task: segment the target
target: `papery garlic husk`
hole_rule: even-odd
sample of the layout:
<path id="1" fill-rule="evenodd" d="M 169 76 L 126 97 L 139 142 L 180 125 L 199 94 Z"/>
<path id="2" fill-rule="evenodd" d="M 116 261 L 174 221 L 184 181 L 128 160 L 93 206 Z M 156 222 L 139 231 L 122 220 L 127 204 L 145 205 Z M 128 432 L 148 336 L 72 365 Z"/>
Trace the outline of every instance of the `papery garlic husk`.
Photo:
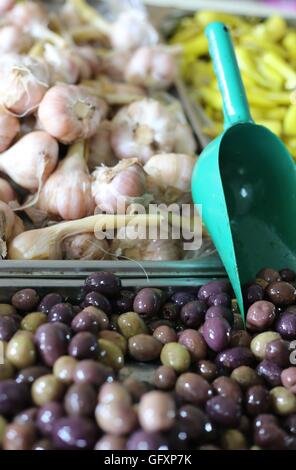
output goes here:
<path id="1" fill-rule="evenodd" d="M 0 53 L 9 53 L 13 52 L 18 54 L 27 53 L 30 49 L 33 43 L 33 39 L 29 34 L 25 32 L 19 27 L 15 25 L 7 25 L 0 28 Z M 1 11 L 1 5 L 0 8 Z"/>
<path id="2" fill-rule="evenodd" d="M 14 7 L 15 3 L 16 0 L 1 0 L 0 3 L 0 15 L 2 15 L 10 10 Z"/>
<path id="3" fill-rule="evenodd" d="M 91 95 L 83 87 L 72 85 L 67 85 L 61 84 L 53 87 L 46 93 L 39 107 L 38 113 L 38 117 L 44 129 L 62 143 L 69 144 L 81 139 L 86 139 L 92 137 L 98 129 L 101 122 L 106 116 L 108 109 L 107 105 L 104 100 Z"/>
<path id="4" fill-rule="evenodd" d="M 83 80 L 81 84 L 88 92 L 95 96 L 106 99 L 106 102 L 112 106 L 122 106 L 136 101 L 142 98 L 147 95 L 144 88 L 132 84 L 128 84 L 123 82 L 117 82 L 110 80 L 106 75 L 100 75 L 100 77 L 95 80 Z"/>
<path id="5" fill-rule="evenodd" d="M 191 182 L 193 169 L 197 159 L 189 155 L 181 154 L 158 154 L 151 157 L 144 167 L 144 170 L 148 176 L 147 181 L 147 186 L 151 192 L 152 190 L 157 201 L 161 201 L 168 203 L 175 202 L 179 200 L 183 193 L 190 193 L 191 189 Z"/>
<path id="6" fill-rule="evenodd" d="M 0 67 L 1 71 L 0 78 L 0 104 L 8 111 L 20 117 L 31 114 L 35 111 L 49 87 L 50 80 L 48 67 L 42 60 L 28 56 L 23 56 L 11 53 L 12 54 L 4 54 L 0 56 Z"/>
<path id="7" fill-rule="evenodd" d="M 125 51 L 130 50 L 134 50 L 143 46 L 149 46 L 157 44 L 159 37 L 158 33 L 149 21 L 144 11 L 134 9 L 130 9 L 121 13 L 110 29 L 110 37 L 113 48 Z"/>
<path id="8" fill-rule="evenodd" d="M 128 239 L 128 235 L 126 239 L 119 239 L 124 237 L 126 228 L 124 228 L 117 231 L 117 237 L 112 242 L 110 251 L 119 258 L 125 258 L 137 261 L 172 261 L 181 259 L 182 252 L 180 240 L 164 239 L 157 239 L 153 240 L 147 239 Z"/>
<path id="9" fill-rule="evenodd" d="M 51 82 L 53 84 L 60 81 L 64 82 L 68 84 L 73 84 L 77 83 L 80 75 L 80 69 L 77 63 L 73 57 L 73 52 L 69 49 L 65 49 L 59 48 L 49 43 L 44 45 L 44 51 L 43 55 L 44 59 L 50 66 Z"/>
<path id="10" fill-rule="evenodd" d="M 192 130 L 187 120 L 180 102 L 175 99 L 169 107 L 172 113 L 175 113 L 177 121 L 175 132 L 175 144 L 173 150 L 174 153 L 179 153 L 186 154 L 194 156 L 196 152 L 197 148 L 197 143 Z"/>
<path id="11" fill-rule="evenodd" d="M 6 203 L 0 201 L 0 259 L 7 257 L 7 243 L 14 238 L 15 234 L 20 234 L 24 229 L 23 224 L 21 220 Z"/>
<path id="12" fill-rule="evenodd" d="M 7 203 L 17 200 L 17 197 L 16 193 L 12 187 L 9 182 L 4 179 L 0 177 L 0 201 Z"/>
<path id="13" fill-rule="evenodd" d="M 109 246 L 106 240 L 97 240 L 94 234 L 79 234 L 66 238 L 63 242 L 61 250 L 62 252 L 62 258 L 66 260 L 96 260 L 109 259 Z"/>
<path id="14" fill-rule="evenodd" d="M 42 3 L 37 3 L 33 1 L 28 1 L 24 2 L 18 2 L 9 12 L 7 16 L 8 21 L 21 27 L 28 28 L 28 30 L 33 22 L 37 22 L 45 24 L 48 22 L 48 12 L 45 6 L 40 4 Z"/>
<path id="15" fill-rule="evenodd" d="M 144 86 L 148 88 L 166 89 L 172 84 L 176 77 L 177 73 L 177 66 L 175 58 L 172 52 L 162 46 L 156 46 L 154 47 L 143 47 L 136 50 L 130 59 L 125 69 L 125 78 L 128 83 Z"/>
<path id="16" fill-rule="evenodd" d="M 114 50 L 107 53 L 105 53 L 100 56 L 102 61 L 102 72 L 110 78 L 110 79 L 123 82 L 125 78 L 125 68 L 129 61 L 132 53 L 129 51 L 118 51 Z"/>
<path id="17" fill-rule="evenodd" d="M 84 155 L 85 150 L 85 146 L 84 142 L 78 142 L 70 147 L 67 156 L 61 161 L 53 174 L 48 178 L 41 191 L 37 204 L 37 208 L 53 216 L 60 217 L 65 220 L 71 220 L 80 219 L 94 213 L 94 204 L 91 189 L 91 181 Z"/>
<path id="18" fill-rule="evenodd" d="M 11 147 L 0 155 L 0 171 L 6 174 L 16 183 L 20 186 L 32 192 L 37 192 L 44 181 L 45 181 L 55 168 L 57 163 L 59 150 L 58 144 L 55 139 L 45 132 L 41 131 L 37 131 L 26 135 Z"/>
<path id="19" fill-rule="evenodd" d="M 20 131 L 20 123 L 18 118 L 8 113 L 2 108 L 0 106 L 0 152 L 5 151 L 10 146 L 12 142 L 19 133 Z"/>
<path id="20" fill-rule="evenodd" d="M 91 172 L 97 167 L 102 164 L 108 167 L 112 167 L 118 163 L 111 146 L 111 134 L 112 124 L 109 120 L 104 120 L 100 125 L 97 132 L 89 141 L 89 154 L 87 163 Z"/>
<path id="21" fill-rule="evenodd" d="M 152 201 L 151 195 L 146 193 L 146 183 L 145 174 L 142 168 L 138 163 L 137 159 L 128 159 L 119 162 L 115 167 L 109 168 L 102 166 L 97 168 L 92 174 L 92 192 L 96 206 L 96 212 L 114 213 L 125 214 L 128 208 L 130 211 L 134 204 L 139 204 L 145 207 Z"/>
<path id="22" fill-rule="evenodd" d="M 78 220 L 65 222 L 44 228 L 31 230 L 22 233 L 13 239 L 9 244 L 9 259 L 16 259 L 21 260 L 25 259 L 30 260 L 39 259 L 43 260 L 48 259 L 61 259 L 61 249 L 63 241 L 69 236 L 86 233 L 94 233 L 97 239 L 106 239 L 106 234 L 118 230 L 123 227 L 128 226 L 129 228 L 133 226 L 137 227 L 160 227 L 165 219 L 161 214 L 120 215 L 100 214 Z"/>
<path id="23" fill-rule="evenodd" d="M 86 60 L 89 65 L 91 69 L 91 75 L 95 77 L 102 71 L 102 61 L 100 57 L 97 54 L 93 47 L 89 46 L 85 45 L 87 46 L 76 46 L 76 47 L 73 52 L 75 51 L 79 56 Z"/>
<path id="24" fill-rule="evenodd" d="M 111 141 L 112 147 L 118 159 L 131 158 L 138 158 L 141 163 L 145 164 L 151 156 L 161 152 L 171 152 L 175 144 L 175 137 L 176 121 L 169 111 L 167 107 L 153 99 L 145 98 L 120 109 L 113 119 L 112 124 L 112 132 Z"/>
<path id="25" fill-rule="evenodd" d="M 38 129 L 38 125 L 36 119 L 37 118 L 33 115 L 30 115 L 23 118 L 19 121 L 20 123 L 20 137 L 22 137 L 29 133 L 30 133 L 36 130 L 43 130 L 39 127 Z"/>

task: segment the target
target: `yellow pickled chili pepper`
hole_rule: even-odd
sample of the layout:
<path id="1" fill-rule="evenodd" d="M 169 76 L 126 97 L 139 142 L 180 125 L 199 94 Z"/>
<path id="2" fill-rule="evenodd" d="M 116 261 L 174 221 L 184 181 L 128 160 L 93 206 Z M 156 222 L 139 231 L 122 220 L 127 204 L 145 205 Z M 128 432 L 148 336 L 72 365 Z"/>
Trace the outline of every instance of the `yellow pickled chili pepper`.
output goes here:
<path id="1" fill-rule="evenodd" d="M 201 36 L 200 36 L 185 42 L 182 44 L 184 53 L 186 55 L 191 57 L 189 58 L 195 58 L 203 55 L 208 53 L 208 43 L 207 38 L 203 35 Z"/>
<path id="2" fill-rule="evenodd" d="M 202 86 L 204 87 L 200 87 L 199 92 L 200 95 L 202 99 L 214 109 L 221 110 L 222 108 L 222 99 L 221 94 L 217 91 L 210 87 Z"/>
<path id="3" fill-rule="evenodd" d="M 288 52 L 291 57 L 295 59 L 296 59 L 296 31 L 289 31 L 288 33 L 283 40 L 282 43 L 285 48 Z"/>
<path id="4" fill-rule="evenodd" d="M 290 106 L 286 112 L 283 122 L 283 130 L 286 135 L 292 135 L 296 136 L 296 104 L 294 104 Z"/>
<path id="5" fill-rule="evenodd" d="M 256 67 L 255 61 L 252 58 L 248 51 L 240 47 L 236 47 L 235 50 L 238 63 L 240 69 L 245 75 L 250 77 L 252 79 L 258 84 L 264 87 L 266 86 L 266 79 L 261 75 L 257 72 Z"/>
<path id="6" fill-rule="evenodd" d="M 266 82 L 266 86 L 269 88 L 279 90 L 283 88 L 284 80 L 284 78 L 272 67 L 267 64 L 262 62 L 259 58 L 256 62 L 256 64 L 258 71 L 264 78 Z"/>
<path id="7" fill-rule="evenodd" d="M 285 86 L 286 89 L 291 90 L 296 88 L 296 73 L 290 65 L 279 56 L 272 52 L 265 52 L 262 57 L 262 61 L 272 67 L 286 79 Z"/>
<path id="8" fill-rule="evenodd" d="M 218 12 L 204 11 L 200 11 L 195 14 L 194 18 L 201 27 L 205 28 L 209 23 L 219 21 L 224 23 L 231 27 L 244 27 L 248 24 L 240 17 L 234 15 Z"/>

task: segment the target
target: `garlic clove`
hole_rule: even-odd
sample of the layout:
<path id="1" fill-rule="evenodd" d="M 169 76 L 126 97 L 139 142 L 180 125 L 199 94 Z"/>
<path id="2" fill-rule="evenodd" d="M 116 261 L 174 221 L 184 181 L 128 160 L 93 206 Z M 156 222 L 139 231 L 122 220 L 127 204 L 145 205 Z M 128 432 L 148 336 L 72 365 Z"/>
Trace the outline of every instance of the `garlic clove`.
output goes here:
<path id="1" fill-rule="evenodd" d="M 10 146 L 12 142 L 19 133 L 20 131 L 20 123 L 18 118 L 8 113 L 2 108 L 0 108 L 0 152 L 4 151 Z"/>
<path id="2" fill-rule="evenodd" d="M 112 125 L 110 121 L 104 120 L 100 125 L 98 129 L 96 134 L 90 139 L 89 144 L 89 155 L 87 163 L 90 170 L 93 171 L 97 167 L 102 164 L 108 167 L 112 167 L 118 163 L 111 146 L 111 133 Z"/>
<path id="3" fill-rule="evenodd" d="M 29 33 L 24 32 L 19 26 L 13 25 L 7 25 L 0 28 L 0 52 L 5 53 L 14 52 L 20 54 L 29 52 L 31 45 L 32 47 L 33 40 Z M 0 5 L 0 12 L 1 10 L 1 3 Z"/>
<path id="4" fill-rule="evenodd" d="M 109 246 L 106 240 L 97 240 L 93 234 L 79 234 L 66 238 L 63 242 L 61 250 L 62 250 L 62 258 L 68 260 L 94 260 L 109 259 Z"/>
<path id="5" fill-rule="evenodd" d="M 0 178 L 0 201 L 7 203 L 17 200 L 17 195 L 16 193 L 12 187 L 9 182 L 2 178 Z"/>

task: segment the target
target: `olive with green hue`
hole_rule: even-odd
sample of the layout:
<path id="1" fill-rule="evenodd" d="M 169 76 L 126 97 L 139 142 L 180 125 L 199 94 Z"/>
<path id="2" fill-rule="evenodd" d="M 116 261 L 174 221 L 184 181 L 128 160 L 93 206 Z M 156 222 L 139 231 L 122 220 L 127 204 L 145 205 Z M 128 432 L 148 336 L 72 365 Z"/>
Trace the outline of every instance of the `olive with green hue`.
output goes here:
<path id="1" fill-rule="evenodd" d="M 178 343 L 172 342 L 173 343 L 168 343 L 164 345 L 163 349 L 162 349 L 160 358 L 163 365 L 170 366 L 178 373 L 181 373 L 186 371 L 189 369 L 191 361 L 190 355 L 188 351 L 185 347 Z"/>

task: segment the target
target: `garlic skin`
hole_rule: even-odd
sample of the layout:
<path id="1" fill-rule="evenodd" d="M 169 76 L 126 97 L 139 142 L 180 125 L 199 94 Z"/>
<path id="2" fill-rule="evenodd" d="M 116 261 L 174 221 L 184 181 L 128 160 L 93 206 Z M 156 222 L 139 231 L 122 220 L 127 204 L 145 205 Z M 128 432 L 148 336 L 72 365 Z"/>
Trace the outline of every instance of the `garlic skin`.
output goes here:
<path id="1" fill-rule="evenodd" d="M 65 144 L 70 144 L 77 140 L 90 138 L 95 134 L 101 122 L 106 116 L 108 109 L 105 101 L 90 94 L 82 87 L 74 85 L 65 85 L 61 84 L 53 87 L 47 92 L 39 106 L 38 115 L 41 124 L 46 131 L 61 142 Z"/>
<path id="2" fill-rule="evenodd" d="M 12 53 L 10 54 L 4 54 L 0 56 L 0 67 L 1 71 L 0 78 L 0 103 L 4 108 L 20 117 L 33 113 L 36 109 L 41 101 L 49 86 L 49 70 L 45 63 L 38 59 L 31 58 L 30 56 L 22 56 Z"/>
<path id="3" fill-rule="evenodd" d="M 0 54 L 13 52 L 19 54 L 28 52 L 33 43 L 32 37 L 28 33 L 24 32 L 21 28 L 15 25 L 7 25 L 0 28 Z"/>
<path id="4" fill-rule="evenodd" d="M 62 49 L 48 43 L 44 45 L 44 52 L 43 56 L 45 61 L 49 64 L 50 68 L 51 79 L 51 83 L 55 83 L 59 81 L 62 81 L 68 84 L 73 84 L 77 83 L 80 75 L 80 69 L 76 61 L 72 59 L 73 53 L 70 49 Z"/>
<path id="5" fill-rule="evenodd" d="M 91 75 L 95 77 L 102 71 L 102 61 L 98 56 L 94 49 L 92 47 L 85 45 L 87 46 L 76 46 L 75 51 L 79 56 L 87 62 L 91 70 Z"/>
<path id="6" fill-rule="evenodd" d="M 112 126 L 111 144 L 115 154 L 118 159 L 133 158 L 138 158 L 141 163 L 145 164 L 153 154 L 160 152 L 171 152 L 175 144 L 175 135 L 176 121 L 169 111 L 169 109 L 156 100 L 149 98 L 145 98 L 120 109 L 113 119 Z"/>
<path id="7" fill-rule="evenodd" d="M 102 66 L 102 72 L 106 75 L 113 80 L 118 81 L 124 81 L 125 77 L 124 76 L 124 72 L 127 64 L 128 64 L 132 54 L 130 51 L 116 51 L 113 50 L 101 56 Z"/>
<path id="8" fill-rule="evenodd" d="M 7 203 L 17 200 L 17 197 L 16 193 L 12 187 L 9 182 L 2 178 L 0 178 L 0 201 Z"/>
<path id="9" fill-rule="evenodd" d="M 7 243 L 14 238 L 15 235 L 20 233 L 24 231 L 24 227 L 21 220 L 5 202 L 0 201 L 0 259 L 7 257 Z"/>
<path id="10" fill-rule="evenodd" d="M 152 240 L 142 240 L 144 239 L 129 240 L 128 238 L 124 240 L 117 238 L 112 242 L 110 251 L 115 254 L 119 258 L 126 258 L 137 261 L 173 261 L 181 259 L 182 250 L 180 240 L 170 240 L 172 239 L 164 240 L 160 239 Z M 123 234 L 125 229 L 120 229 L 117 233 L 119 237 Z"/>
<path id="11" fill-rule="evenodd" d="M 154 47 L 142 47 L 135 51 L 128 63 L 125 70 L 125 80 L 129 83 L 144 86 L 148 88 L 165 89 L 171 85 L 176 77 L 177 71 L 176 61 L 172 53 L 170 52 L 162 46 L 156 46 Z"/>
<path id="12" fill-rule="evenodd" d="M 92 174 L 92 192 L 96 206 L 96 211 L 110 213 L 112 214 L 117 213 L 122 214 L 126 212 L 127 206 L 138 203 L 146 206 L 152 199 L 150 195 L 146 194 L 146 185 L 145 174 L 141 166 L 138 164 L 137 159 L 128 159 L 118 163 L 115 167 L 109 168 L 102 166 L 97 168 Z"/>
<path id="13" fill-rule="evenodd" d="M 97 132 L 89 141 L 89 147 L 88 166 L 91 172 L 97 167 L 102 164 L 108 167 L 112 167 L 118 163 L 111 146 L 111 134 L 112 124 L 109 120 L 104 120 L 100 125 Z"/>
<path id="14" fill-rule="evenodd" d="M 94 260 L 109 259 L 108 253 L 109 251 L 109 246 L 106 240 L 97 240 L 93 234 L 79 234 L 67 238 L 63 241 L 61 251 L 62 249 L 62 259 L 69 260 Z"/>
<path id="15" fill-rule="evenodd" d="M 176 189 L 182 193 L 189 193 L 191 190 L 191 182 L 193 170 L 196 162 L 196 158 L 185 154 L 172 154 L 157 154 L 151 157 L 144 167 L 144 171 L 152 180 L 155 185 L 163 190 L 170 188 Z"/>
<path id="16" fill-rule="evenodd" d="M 13 8 L 15 4 L 15 0 L 0 0 L 0 15 L 2 15 L 7 12 Z"/>
<path id="17" fill-rule="evenodd" d="M 48 13 L 44 5 L 42 5 L 33 1 L 22 2 L 16 3 L 14 7 L 9 11 L 6 17 L 8 21 L 14 24 L 27 30 L 31 28 L 33 23 L 47 24 L 48 20 Z"/>
<path id="18" fill-rule="evenodd" d="M 37 208 L 51 215 L 60 217 L 64 220 L 71 220 L 80 219 L 94 213 L 94 204 L 91 189 L 91 181 L 87 166 L 84 157 L 84 142 L 78 142 L 70 147 L 67 155 L 59 164 L 56 170 L 48 179 L 41 190 L 37 205 Z"/>
<path id="19" fill-rule="evenodd" d="M 0 152 L 4 151 L 10 146 L 12 142 L 20 132 L 20 123 L 17 117 L 13 116 L 5 111 L 3 108 L 0 108 Z"/>
<path id="20" fill-rule="evenodd" d="M 36 131 L 26 135 L 11 147 L 0 155 L 0 171 L 6 174 L 16 183 L 20 186 L 32 192 L 37 191 L 40 186 L 48 177 L 52 172 L 56 166 L 58 158 L 59 147 L 55 139 L 45 132 L 41 131 Z"/>
<path id="21" fill-rule="evenodd" d="M 150 23 L 144 12 L 133 9 L 131 9 L 121 13 L 115 22 L 111 26 L 110 40 L 113 48 L 125 51 L 128 50 L 134 50 L 142 46 L 146 46 L 155 45 L 159 39 L 158 33 Z"/>

